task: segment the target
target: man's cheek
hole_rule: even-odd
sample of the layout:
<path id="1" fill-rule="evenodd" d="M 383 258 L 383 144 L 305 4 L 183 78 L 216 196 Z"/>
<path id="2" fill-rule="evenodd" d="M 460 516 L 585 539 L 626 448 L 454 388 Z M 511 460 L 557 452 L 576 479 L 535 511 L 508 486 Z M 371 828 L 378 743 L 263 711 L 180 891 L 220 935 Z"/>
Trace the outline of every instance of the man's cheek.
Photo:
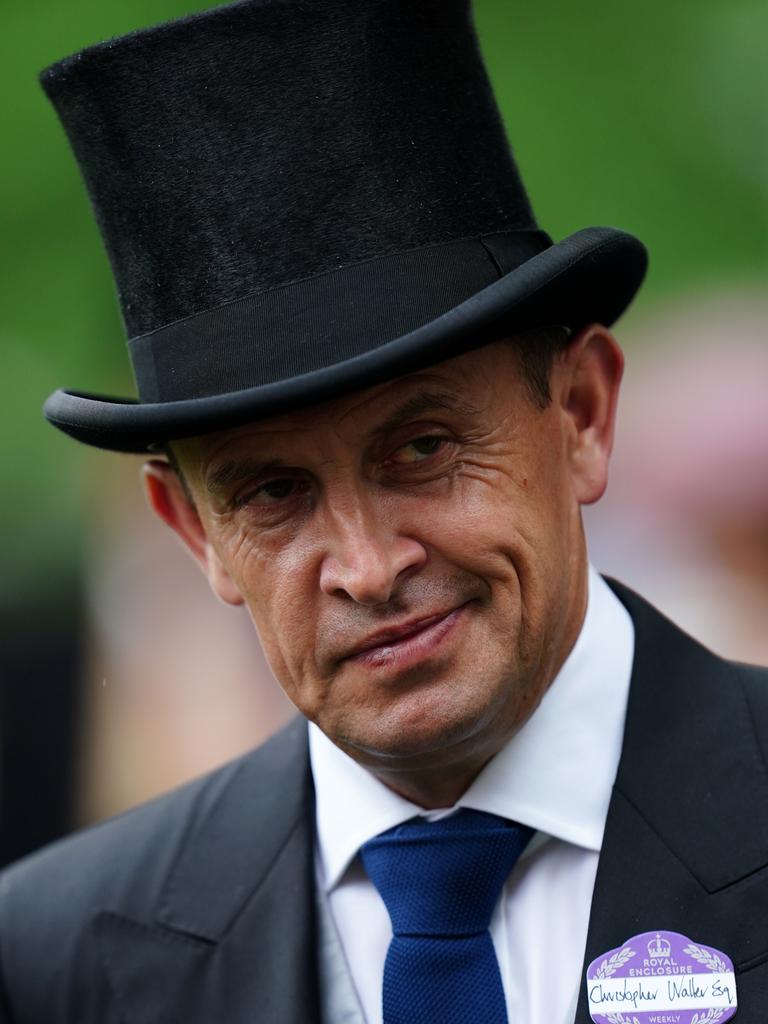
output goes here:
<path id="1" fill-rule="evenodd" d="M 315 646 L 311 624 L 311 616 L 306 604 L 288 594 L 282 595 L 273 591 L 270 600 L 258 599 L 256 604 L 259 614 L 258 620 L 254 620 L 266 655 L 275 673 L 305 674 L 310 667 Z"/>

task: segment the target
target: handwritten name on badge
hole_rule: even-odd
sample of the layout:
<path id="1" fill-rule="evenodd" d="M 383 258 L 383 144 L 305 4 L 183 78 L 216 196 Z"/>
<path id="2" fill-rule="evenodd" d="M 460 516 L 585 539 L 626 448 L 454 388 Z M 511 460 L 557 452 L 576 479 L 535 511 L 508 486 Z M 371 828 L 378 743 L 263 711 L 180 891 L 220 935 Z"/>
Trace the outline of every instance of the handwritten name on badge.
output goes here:
<path id="1" fill-rule="evenodd" d="M 586 978 L 590 1015 L 595 1024 L 723 1024 L 736 1014 L 737 1002 L 734 969 L 731 959 L 720 951 L 692 940 L 677 932 L 660 931 L 643 933 L 627 940 L 623 945 L 600 956 L 589 965 Z"/>

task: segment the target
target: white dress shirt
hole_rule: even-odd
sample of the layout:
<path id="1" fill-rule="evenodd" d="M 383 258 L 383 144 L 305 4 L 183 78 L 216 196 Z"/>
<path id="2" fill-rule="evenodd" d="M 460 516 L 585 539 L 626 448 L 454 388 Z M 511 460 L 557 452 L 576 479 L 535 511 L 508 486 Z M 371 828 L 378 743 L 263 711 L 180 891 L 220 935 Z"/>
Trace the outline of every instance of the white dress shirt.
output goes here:
<path id="1" fill-rule="evenodd" d="M 384 963 L 392 932 L 386 907 L 362 868 L 358 850 L 368 839 L 419 814 L 433 820 L 462 806 L 493 813 L 533 827 L 536 833 L 506 883 L 491 922 L 491 934 L 499 964 L 510 1024 L 573 1024 L 592 894 L 609 801 L 620 755 L 634 648 L 634 628 L 626 609 L 590 565 L 586 617 L 574 647 L 530 720 L 485 767 L 453 809 L 428 812 L 394 793 L 335 746 L 316 726 L 310 725 L 310 756 L 316 794 L 316 864 L 321 901 L 322 950 L 321 977 L 334 991 L 325 994 L 325 1005 L 341 1005 L 349 993 L 356 994 L 359 1012 L 344 1017 L 382 1024 L 381 995 Z"/>

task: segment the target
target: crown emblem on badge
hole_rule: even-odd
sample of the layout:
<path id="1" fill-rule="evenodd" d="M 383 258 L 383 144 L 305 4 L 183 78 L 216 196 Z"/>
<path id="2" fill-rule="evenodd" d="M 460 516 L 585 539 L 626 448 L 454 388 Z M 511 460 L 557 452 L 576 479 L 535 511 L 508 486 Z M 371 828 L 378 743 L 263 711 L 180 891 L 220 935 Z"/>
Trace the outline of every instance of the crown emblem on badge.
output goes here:
<path id="1" fill-rule="evenodd" d="M 669 941 L 663 938 L 657 933 L 655 937 L 647 945 L 647 950 L 650 957 L 656 958 L 671 957 L 671 945 Z"/>

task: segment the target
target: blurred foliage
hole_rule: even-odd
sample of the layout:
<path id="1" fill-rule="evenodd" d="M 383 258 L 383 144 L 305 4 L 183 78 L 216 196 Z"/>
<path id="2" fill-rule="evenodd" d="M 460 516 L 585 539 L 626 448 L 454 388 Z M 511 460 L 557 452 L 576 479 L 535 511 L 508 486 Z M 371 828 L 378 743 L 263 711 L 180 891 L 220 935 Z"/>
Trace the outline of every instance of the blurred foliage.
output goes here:
<path id="1" fill-rule="evenodd" d="M 591 224 L 614 224 L 638 234 L 651 248 L 651 274 L 632 317 L 662 298 L 762 279 L 768 262 L 766 222 L 767 10 L 763 0 L 651 0 L 641 5 L 591 0 L 513 4 L 506 0 L 475 0 L 477 24 L 510 135 L 540 222 L 556 239 Z M 113 0 L 109 2 L 32 0 L 4 8 L 2 76 L 4 153 L 0 169 L 0 338 L 5 356 L 2 534 L 2 601 L 18 603 L 64 592 L 78 565 L 92 481 L 116 459 L 135 467 L 135 458 L 89 451 L 46 425 L 39 410 L 45 397 L 59 385 L 120 395 L 134 392 L 109 270 L 78 172 L 54 114 L 37 83 L 36 73 L 50 62 L 99 40 L 212 5 L 188 0 Z"/>

